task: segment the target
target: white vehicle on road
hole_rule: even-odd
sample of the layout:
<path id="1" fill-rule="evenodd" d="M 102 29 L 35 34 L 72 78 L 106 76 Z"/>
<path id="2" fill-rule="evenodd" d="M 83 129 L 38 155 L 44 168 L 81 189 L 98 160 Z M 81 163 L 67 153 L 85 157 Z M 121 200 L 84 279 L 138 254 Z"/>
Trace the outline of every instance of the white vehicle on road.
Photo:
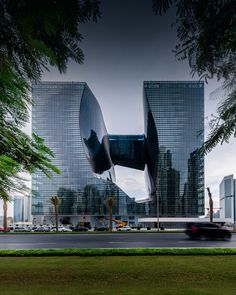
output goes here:
<path id="1" fill-rule="evenodd" d="M 58 228 L 58 232 L 72 232 L 72 230 L 70 228 L 62 226 L 59 226 Z M 51 229 L 52 232 L 55 232 L 56 231 L 56 227 L 54 225 Z"/>
<path id="2" fill-rule="evenodd" d="M 123 226 L 125 227 L 118 228 L 117 231 L 131 231 L 131 227 L 129 226 Z"/>

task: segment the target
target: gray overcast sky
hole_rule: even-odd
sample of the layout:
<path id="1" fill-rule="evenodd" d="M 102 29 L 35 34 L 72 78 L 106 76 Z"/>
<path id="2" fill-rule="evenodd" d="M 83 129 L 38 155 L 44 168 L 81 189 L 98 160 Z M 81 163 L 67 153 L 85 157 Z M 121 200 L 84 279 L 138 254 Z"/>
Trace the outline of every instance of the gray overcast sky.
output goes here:
<path id="1" fill-rule="evenodd" d="M 142 84 L 144 80 L 192 80 L 187 62 L 178 62 L 173 53 L 176 43 L 175 28 L 170 27 L 174 20 L 173 10 L 161 17 L 155 15 L 152 11 L 152 0 L 102 0 L 102 18 L 96 23 L 81 24 L 81 32 L 84 38 L 81 45 L 85 55 L 85 60 L 83 66 L 70 62 L 66 75 L 61 75 L 53 69 L 43 76 L 42 80 L 71 81 L 85 81 L 89 86 L 99 101 L 107 128 L 109 133 L 118 134 L 139 134 L 143 132 Z M 218 147 L 212 153 L 206 157 L 205 180 L 206 186 L 210 186 L 215 197 L 215 203 L 214 207 L 218 207 L 218 187 L 219 183 L 225 175 L 236 174 L 236 143 L 233 139 L 230 144 Z M 131 196 L 138 198 L 146 197 L 143 172 L 120 167 L 116 167 L 117 183 Z M 215 112 L 219 99 L 209 99 L 209 94 L 219 86 L 215 81 L 211 81 L 205 87 L 205 116 Z M 199 78 L 194 76 L 195 80 Z"/>

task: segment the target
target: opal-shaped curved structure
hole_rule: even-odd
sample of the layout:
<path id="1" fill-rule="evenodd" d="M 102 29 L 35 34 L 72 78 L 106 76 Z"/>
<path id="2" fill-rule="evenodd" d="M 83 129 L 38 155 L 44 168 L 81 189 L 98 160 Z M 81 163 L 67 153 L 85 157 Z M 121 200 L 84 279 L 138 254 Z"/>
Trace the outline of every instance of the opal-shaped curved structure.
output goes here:
<path id="1" fill-rule="evenodd" d="M 204 214 L 204 156 L 199 154 L 199 149 L 203 143 L 203 137 L 196 134 L 204 128 L 204 86 L 202 82 L 194 81 L 146 81 L 143 88 L 144 122 L 145 129 L 143 135 L 112 135 L 107 133 L 101 111 L 95 97 L 81 101 L 81 108 L 80 123 L 83 143 L 93 172 L 101 175 L 108 173 L 114 176 L 113 165 L 118 165 L 145 171 L 145 177 L 150 203 L 150 215 L 156 215 L 158 210 L 161 216 L 196 216 Z"/>
<path id="2" fill-rule="evenodd" d="M 118 165 L 139 170 L 145 170 L 146 176 L 146 180 L 148 191 L 150 197 L 155 196 L 156 192 L 157 179 L 158 151 L 158 145 L 157 134 L 153 118 L 150 110 L 148 104 L 145 105 L 145 134 L 139 135 L 114 135 L 108 134 L 105 125 L 100 107 L 94 96 L 86 95 L 82 97 L 80 111 L 80 124 L 82 141 L 93 172 L 100 175 L 107 173 L 111 176 L 113 181 L 115 181 L 114 165 Z"/>

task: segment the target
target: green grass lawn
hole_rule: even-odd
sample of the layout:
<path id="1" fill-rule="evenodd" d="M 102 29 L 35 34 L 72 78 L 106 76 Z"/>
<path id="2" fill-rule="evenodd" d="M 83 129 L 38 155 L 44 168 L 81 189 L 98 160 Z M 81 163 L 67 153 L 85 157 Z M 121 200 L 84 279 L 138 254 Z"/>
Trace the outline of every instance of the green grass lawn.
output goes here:
<path id="1" fill-rule="evenodd" d="M 119 256 L 115 257 L 0 257 L 0 293 L 5 295 L 36 294 L 44 295 L 51 294 L 80 294 L 107 294 L 111 295 L 122 294 L 143 294 L 147 295 L 154 294 L 158 294 L 162 295 L 169 294 L 173 295 L 184 294 L 192 295 L 207 294 L 221 295 L 223 294 L 232 295 L 236 294 L 236 256 L 150 256 L 130 257 Z"/>

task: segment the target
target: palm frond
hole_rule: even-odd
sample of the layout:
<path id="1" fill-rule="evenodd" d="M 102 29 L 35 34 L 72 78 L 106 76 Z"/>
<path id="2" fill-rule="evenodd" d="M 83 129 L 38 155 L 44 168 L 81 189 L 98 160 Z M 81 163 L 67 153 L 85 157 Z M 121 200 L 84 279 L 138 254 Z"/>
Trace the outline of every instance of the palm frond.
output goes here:
<path id="1" fill-rule="evenodd" d="M 230 137 L 236 137 L 236 91 L 230 93 L 227 99 L 223 101 L 223 102 L 218 109 L 218 117 L 217 117 L 212 120 L 211 120 L 210 124 L 212 124 L 211 128 L 211 132 L 206 141 L 204 144 L 203 148 L 202 148 L 205 153 L 209 153 L 217 144 L 222 144 L 229 141 Z"/>
<path id="2" fill-rule="evenodd" d="M 117 202 L 116 203 L 116 198 L 114 197 L 106 197 L 104 201 L 105 206 L 109 209 L 111 209 L 115 206 Z"/>
<path id="3" fill-rule="evenodd" d="M 49 202 L 54 206 L 59 206 L 61 203 L 61 199 L 57 196 L 53 196 L 49 198 Z"/>
<path id="4" fill-rule="evenodd" d="M 160 15 L 167 12 L 168 8 L 169 9 L 173 2 L 171 1 L 173 0 L 153 0 L 153 2 L 152 6 L 153 10 L 155 13 L 155 14 L 159 14 Z"/>
<path id="5" fill-rule="evenodd" d="M 181 0 L 179 1 L 178 1 L 176 5 L 177 9 L 177 13 L 176 13 L 179 17 L 183 18 L 181 17 L 186 17 L 190 12 L 191 14 L 193 3 L 195 1 L 189 0 Z"/>

